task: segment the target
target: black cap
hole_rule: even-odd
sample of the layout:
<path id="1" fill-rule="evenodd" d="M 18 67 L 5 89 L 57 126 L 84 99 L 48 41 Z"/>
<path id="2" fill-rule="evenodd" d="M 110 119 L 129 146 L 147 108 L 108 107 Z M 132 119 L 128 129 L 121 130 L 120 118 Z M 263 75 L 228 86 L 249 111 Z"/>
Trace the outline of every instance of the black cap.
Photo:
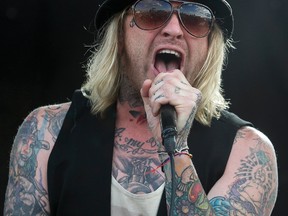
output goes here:
<path id="1" fill-rule="evenodd" d="M 203 4 L 209 7 L 213 12 L 216 19 L 217 24 L 220 26 L 224 34 L 226 40 L 232 37 L 234 25 L 234 20 L 231 6 L 229 4 L 226 0 L 197 0 L 194 2 L 198 2 Z M 100 29 L 114 14 L 119 12 L 123 10 L 127 7 L 132 5 L 135 1 L 136 0 L 104 0 L 100 5 L 97 11 L 96 16 L 96 29 Z"/>

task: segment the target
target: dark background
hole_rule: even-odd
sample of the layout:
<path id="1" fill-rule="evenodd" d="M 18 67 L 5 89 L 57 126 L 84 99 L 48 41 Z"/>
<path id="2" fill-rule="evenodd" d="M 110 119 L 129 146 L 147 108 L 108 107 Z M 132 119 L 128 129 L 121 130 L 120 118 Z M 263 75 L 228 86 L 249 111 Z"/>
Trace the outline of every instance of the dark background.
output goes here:
<path id="1" fill-rule="evenodd" d="M 74 0 L 25 0 L 1 0 L 0 5 L 0 104 L 0 160 L 0 212 L 2 212 L 5 188 L 7 183 L 9 153 L 18 127 L 31 110 L 39 106 L 44 105 L 65 102 L 70 98 L 74 90 L 80 87 L 85 75 L 83 66 L 89 55 L 88 47 L 94 40 L 94 36 L 90 31 L 98 4 L 97 0 L 78 1 Z M 288 0 L 229 0 L 234 10 L 235 26 L 234 38 L 237 49 L 230 52 L 228 65 L 223 75 L 226 98 L 232 101 L 231 110 L 241 117 L 250 121 L 268 136 L 273 143 L 278 157 L 279 175 L 279 194 L 273 215 L 279 215 L 286 210 L 284 203 L 288 188 L 288 178 L 287 169 L 288 161 L 286 141 L 287 137 L 287 111 L 286 102 L 288 90 L 288 41 Z"/>

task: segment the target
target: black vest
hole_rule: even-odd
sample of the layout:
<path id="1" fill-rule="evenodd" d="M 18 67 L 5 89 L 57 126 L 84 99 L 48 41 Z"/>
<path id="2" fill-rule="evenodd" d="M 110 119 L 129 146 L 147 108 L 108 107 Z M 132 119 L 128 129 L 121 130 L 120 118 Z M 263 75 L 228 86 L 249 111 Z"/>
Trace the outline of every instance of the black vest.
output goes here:
<path id="1" fill-rule="evenodd" d="M 89 100 L 84 97 L 80 91 L 76 91 L 73 96 L 72 103 L 67 113 L 62 127 L 48 161 L 48 190 L 51 213 L 51 215 L 67 216 L 74 215 L 84 216 L 101 215 L 110 215 L 111 179 L 115 121 L 116 106 L 114 105 L 107 110 L 105 117 L 101 118 L 90 113 L 90 105 Z M 211 127 L 204 126 L 195 121 L 188 139 L 190 151 L 193 155 L 193 162 L 203 187 L 207 193 L 216 182 L 223 174 L 237 130 L 241 127 L 247 125 L 252 126 L 251 123 L 244 121 L 235 115 L 224 110 L 220 119 L 213 119 Z M 167 215 L 165 200 L 165 192 L 163 194 L 158 212 L 158 215 Z"/>

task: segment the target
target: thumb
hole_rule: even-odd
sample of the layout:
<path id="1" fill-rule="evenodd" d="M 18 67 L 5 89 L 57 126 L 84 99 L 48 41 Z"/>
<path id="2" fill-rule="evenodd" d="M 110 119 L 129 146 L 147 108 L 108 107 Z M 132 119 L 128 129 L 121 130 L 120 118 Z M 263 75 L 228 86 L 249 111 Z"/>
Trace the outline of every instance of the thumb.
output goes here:
<path id="1" fill-rule="evenodd" d="M 145 107 L 150 104 L 149 101 L 149 89 L 150 89 L 152 84 L 152 80 L 148 79 L 144 81 L 142 87 L 140 91 L 141 96 L 144 103 L 144 107 Z"/>

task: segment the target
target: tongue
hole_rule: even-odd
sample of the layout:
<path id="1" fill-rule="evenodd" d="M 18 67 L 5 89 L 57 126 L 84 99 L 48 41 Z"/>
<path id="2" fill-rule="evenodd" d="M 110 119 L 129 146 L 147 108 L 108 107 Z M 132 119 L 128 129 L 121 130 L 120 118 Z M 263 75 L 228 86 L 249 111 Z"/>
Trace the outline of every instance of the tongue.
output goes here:
<path id="1" fill-rule="evenodd" d="M 179 69 L 179 66 L 177 61 L 175 60 L 167 62 L 162 61 L 164 60 L 157 59 L 155 64 L 155 68 L 160 72 L 164 72 L 171 71 L 175 69 Z"/>

